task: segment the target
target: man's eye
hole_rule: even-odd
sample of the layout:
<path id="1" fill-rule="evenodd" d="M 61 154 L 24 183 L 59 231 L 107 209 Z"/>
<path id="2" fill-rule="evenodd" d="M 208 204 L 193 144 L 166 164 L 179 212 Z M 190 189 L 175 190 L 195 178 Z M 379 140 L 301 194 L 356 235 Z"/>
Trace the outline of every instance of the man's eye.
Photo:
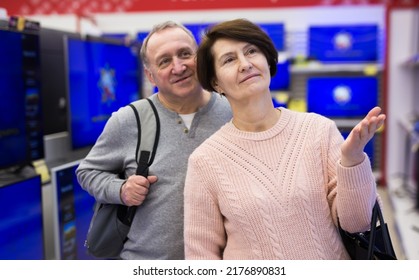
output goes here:
<path id="1" fill-rule="evenodd" d="M 182 59 L 183 58 L 188 58 L 192 56 L 192 53 L 187 51 L 183 52 L 181 54 Z"/>
<path id="2" fill-rule="evenodd" d="M 170 62 L 170 60 L 168 59 L 163 59 L 159 61 L 158 66 L 161 67 L 168 65 Z"/>

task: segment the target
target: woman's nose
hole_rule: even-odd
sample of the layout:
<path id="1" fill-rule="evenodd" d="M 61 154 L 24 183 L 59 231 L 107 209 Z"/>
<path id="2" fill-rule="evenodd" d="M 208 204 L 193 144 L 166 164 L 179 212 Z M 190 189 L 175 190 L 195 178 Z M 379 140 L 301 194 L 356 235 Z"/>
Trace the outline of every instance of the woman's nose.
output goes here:
<path id="1" fill-rule="evenodd" d="M 244 72 L 247 71 L 253 67 L 251 62 L 244 58 L 240 59 L 240 72 Z"/>

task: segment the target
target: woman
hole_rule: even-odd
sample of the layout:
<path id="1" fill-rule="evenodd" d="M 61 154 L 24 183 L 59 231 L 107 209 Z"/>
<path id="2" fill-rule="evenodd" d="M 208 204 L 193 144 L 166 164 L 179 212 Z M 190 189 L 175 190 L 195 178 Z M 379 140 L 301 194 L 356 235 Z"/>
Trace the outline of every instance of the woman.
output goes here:
<path id="1" fill-rule="evenodd" d="M 185 189 L 185 253 L 187 259 L 349 259 L 337 229 L 338 216 L 342 228 L 350 232 L 368 230 L 373 206 L 377 198 L 376 185 L 369 159 L 362 150 L 386 118 L 379 107 L 373 108 L 368 114 L 351 132 L 345 141 L 333 121 L 316 114 L 295 112 L 282 108 L 274 108 L 269 87 L 271 77 L 276 73 L 277 52 L 270 38 L 256 25 L 244 19 L 238 19 L 214 25 L 206 34 L 197 53 L 198 78 L 205 89 L 218 92 L 226 97 L 233 111 L 233 118 L 195 150 L 189 158 Z"/>

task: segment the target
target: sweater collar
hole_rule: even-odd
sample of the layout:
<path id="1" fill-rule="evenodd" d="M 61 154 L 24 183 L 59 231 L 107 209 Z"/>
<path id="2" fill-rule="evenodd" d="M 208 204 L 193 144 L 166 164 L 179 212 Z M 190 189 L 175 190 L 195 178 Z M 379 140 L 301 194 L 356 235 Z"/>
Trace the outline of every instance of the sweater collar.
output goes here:
<path id="1" fill-rule="evenodd" d="M 259 141 L 269 139 L 277 135 L 283 131 L 290 121 L 292 112 L 286 108 L 280 107 L 281 112 L 281 116 L 273 127 L 267 130 L 259 132 L 252 132 L 244 131 L 237 129 L 231 121 L 224 125 L 223 130 L 227 133 L 235 137 L 250 140 L 254 140 Z"/>

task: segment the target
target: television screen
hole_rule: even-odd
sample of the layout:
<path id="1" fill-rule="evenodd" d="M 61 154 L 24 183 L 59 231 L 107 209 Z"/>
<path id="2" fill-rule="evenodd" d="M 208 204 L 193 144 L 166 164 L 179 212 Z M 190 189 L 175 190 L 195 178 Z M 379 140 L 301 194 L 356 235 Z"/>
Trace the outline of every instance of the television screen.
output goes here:
<path id="1" fill-rule="evenodd" d="M 42 204 L 42 188 L 41 179 L 38 175 L 33 177 L 22 179 L 16 182 L 0 185 L 0 203 L 1 207 L 0 216 L 0 260 L 41 260 L 45 258 Z"/>
<path id="2" fill-rule="evenodd" d="M 57 259 L 78 259 L 78 260 L 93 259 L 94 258 L 87 254 L 84 245 L 87 233 L 93 213 L 95 200 L 88 192 L 82 189 L 77 180 L 75 173 L 76 169 L 79 165 L 79 161 L 74 161 L 55 167 L 51 169 L 52 185 L 54 221 L 55 253 Z"/>
<path id="3" fill-rule="evenodd" d="M 288 60 L 284 60 L 286 61 L 282 61 L 277 64 L 277 71 L 275 75 L 271 79 L 270 87 L 271 91 L 278 91 L 289 90 L 290 84 L 290 65 Z"/>
<path id="4" fill-rule="evenodd" d="M 136 38 L 138 42 L 142 43 L 147 36 L 149 32 L 145 31 L 142 31 L 137 33 L 137 37 Z"/>
<path id="5" fill-rule="evenodd" d="M 309 27 L 308 54 L 310 58 L 323 62 L 345 63 L 346 62 L 376 62 L 378 59 L 378 29 L 377 25 L 343 25 L 339 26 L 313 26 Z"/>
<path id="6" fill-rule="evenodd" d="M 285 27 L 283 23 L 262 23 L 258 24 L 269 36 L 272 40 L 275 46 L 278 51 L 284 51 L 285 49 Z"/>
<path id="7" fill-rule="evenodd" d="M 129 34 L 127 33 L 104 33 L 100 36 L 107 38 L 110 38 L 120 40 L 122 42 L 124 42 L 128 37 L 129 39 Z"/>
<path id="8" fill-rule="evenodd" d="M 0 78 L 0 169 L 28 163 L 34 160 L 44 158 L 43 128 L 42 125 L 42 111 L 40 91 L 40 75 L 39 39 L 38 35 L 34 34 L 0 30 Z"/>
<path id="9" fill-rule="evenodd" d="M 199 23 L 195 24 L 185 24 L 185 27 L 191 31 L 194 36 L 197 43 L 200 44 L 201 40 L 207 29 L 212 23 Z"/>
<path id="10" fill-rule="evenodd" d="M 374 77 L 314 77 L 307 79 L 307 112 L 313 112 L 332 118 L 362 118 L 374 107 L 378 105 L 378 80 Z"/>
<path id="11" fill-rule="evenodd" d="M 130 47 L 124 45 L 101 41 L 101 39 L 91 41 L 73 38 L 67 38 L 66 55 L 68 97 L 69 103 L 69 127 L 71 138 L 72 148 L 77 149 L 92 146 L 102 131 L 107 121 L 113 112 L 118 110 L 121 107 L 141 98 L 141 90 L 140 83 L 141 77 L 138 56 Z"/>

